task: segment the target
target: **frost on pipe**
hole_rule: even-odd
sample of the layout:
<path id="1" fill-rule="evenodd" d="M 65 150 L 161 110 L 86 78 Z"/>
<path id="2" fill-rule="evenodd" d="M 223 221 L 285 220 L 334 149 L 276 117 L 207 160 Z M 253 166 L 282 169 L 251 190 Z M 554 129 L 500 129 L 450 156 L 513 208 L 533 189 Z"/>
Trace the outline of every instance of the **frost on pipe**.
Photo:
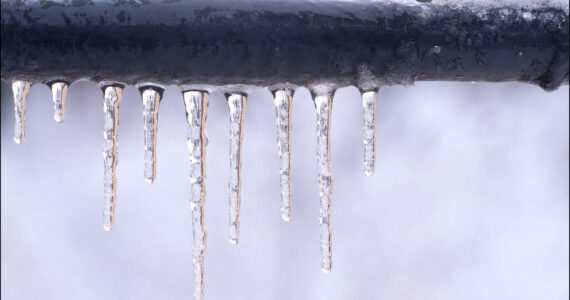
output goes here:
<path id="1" fill-rule="evenodd" d="M 253 0 L 249 1 L 63 1 L 2 0 L 1 17 L 2 30 L 1 75 L 6 81 L 21 80 L 31 82 L 62 81 L 71 82 L 81 79 L 116 81 L 132 84 L 143 82 L 184 85 L 201 84 L 216 86 L 235 84 L 266 86 L 287 83 L 305 86 L 324 82 L 333 83 L 338 87 L 354 85 L 365 90 L 387 84 L 410 84 L 416 80 L 515 81 L 537 84 L 549 91 L 568 81 L 568 2 L 538 1 L 522 4 L 517 1 L 395 1 L 326 1 L 318 2 L 302 0 L 282 1 Z"/>

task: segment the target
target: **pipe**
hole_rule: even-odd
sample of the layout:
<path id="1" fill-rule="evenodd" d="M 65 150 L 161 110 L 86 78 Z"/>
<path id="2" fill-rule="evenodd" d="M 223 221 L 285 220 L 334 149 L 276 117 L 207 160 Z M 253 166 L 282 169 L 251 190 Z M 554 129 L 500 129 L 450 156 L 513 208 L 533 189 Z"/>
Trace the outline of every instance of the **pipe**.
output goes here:
<path id="1" fill-rule="evenodd" d="M 535 84 L 549 91 L 568 83 L 569 49 L 569 19 L 567 3 L 554 4 L 550 1 L 524 5 L 502 1 L 481 3 L 465 1 L 458 5 L 455 1 L 359 1 L 355 2 L 337 1 L 314 2 L 306 0 L 280 1 L 256 0 L 244 2 L 166 0 L 162 1 L 136 0 L 93 1 L 88 0 L 1 0 L 1 78 L 7 81 L 49 82 L 56 80 L 71 82 L 81 79 L 115 81 L 130 84 L 145 82 L 196 87 L 203 86 L 232 86 L 237 88 L 286 84 L 312 86 L 318 84 L 341 86 L 354 85 L 364 90 L 374 89 L 382 85 L 411 84 L 417 80 L 473 81 L 517 81 Z"/>

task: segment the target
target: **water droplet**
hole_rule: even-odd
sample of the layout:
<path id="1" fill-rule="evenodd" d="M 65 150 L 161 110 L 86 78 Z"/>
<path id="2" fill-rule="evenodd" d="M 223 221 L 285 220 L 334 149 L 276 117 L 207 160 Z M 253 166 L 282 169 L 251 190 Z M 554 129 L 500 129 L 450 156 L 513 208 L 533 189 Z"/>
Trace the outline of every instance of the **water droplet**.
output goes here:
<path id="1" fill-rule="evenodd" d="M 243 120 L 246 102 L 246 96 L 238 93 L 233 93 L 227 98 L 230 114 L 230 155 L 229 198 L 229 208 L 230 212 L 229 217 L 229 233 L 230 237 L 229 240 L 231 244 L 237 244 L 239 241 L 239 220 L 241 196 L 240 194 L 241 186 L 241 154 L 242 138 Z"/>
<path id="2" fill-rule="evenodd" d="M 110 231 L 114 225 L 114 216 L 116 201 L 116 168 L 118 161 L 118 142 L 119 110 L 119 105 L 121 101 L 123 87 L 119 85 L 103 85 L 104 99 L 103 111 L 104 113 L 104 148 L 103 152 L 104 164 L 104 193 L 105 203 L 103 215 L 104 215 L 104 224 L 103 226 L 106 231 Z"/>
<path id="3" fill-rule="evenodd" d="M 15 122 L 14 133 L 14 141 L 18 144 L 22 144 L 25 139 L 25 117 L 26 101 L 26 97 L 31 85 L 31 83 L 23 81 L 16 81 L 12 83 L 12 87 L 14 104 Z"/>
<path id="4" fill-rule="evenodd" d="M 63 122 L 65 115 L 65 111 L 66 97 L 68 89 L 68 83 L 61 81 L 51 83 L 52 99 L 54 106 L 54 117 L 55 121 L 59 123 Z"/>
<path id="5" fill-rule="evenodd" d="M 190 175 L 191 191 L 190 195 L 193 230 L 193 256 L 194 278 L 194 298 L 199 300 L 204 298 L 204 258 L 207 241 L 207 234 L 204 221 L 204 208 L 206 187 L 205 182 L 206 173 L 205 162 L 207 140 L 205 127 L 206 123 L 208 103 L 208 93 L 200 91 L 188 91 L 183 93 L 184 102 L 186 110 L 186 116 L 188 125 L 187 142 L 190 158 Z"/>
<path id="6" fill-rule="evenodd" d="M 318 94 L 314 99 L 317 115 L 317 157 L 318 179 L 320 206 L 319 214 L 320 232 L 321 267 L 324 273 L 328 273 L 332 268 L 332 240 L 330 218 L 331 213 L 330 209 L 333 183 L 331 166 L 330 161 L 330 122 L 332 107 L 332 98 L 333 92 L 325 94 Z"/>
<path id="7" fill-rule="evenodd" d="M 281 213 L 282 219 L 287 222 L 290 220 L 292 212 L 291 187 L 291 153 L 290 146 L 291 138 L 290 134 L 291 130 L 291 111 L 293 90 L 287 89 L 281 89 L 274 92 L 274 101 L 276 109 L 277 142 L 279 157 L 280 155 L 280 177 Z"/>

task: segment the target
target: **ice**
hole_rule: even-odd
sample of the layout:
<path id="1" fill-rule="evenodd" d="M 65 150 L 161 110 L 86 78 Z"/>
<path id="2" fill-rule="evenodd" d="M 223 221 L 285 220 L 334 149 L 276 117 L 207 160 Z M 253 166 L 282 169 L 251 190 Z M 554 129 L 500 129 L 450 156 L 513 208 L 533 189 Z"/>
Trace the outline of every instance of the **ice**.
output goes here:
<path id="1" fill-rule="evenodd" d="M 332 106 L 332 93 L 317 94 L 314 100 L 317 114 L 317 157 L 318 183 L 320 203 L 319 217 L 320 229 L 320 241 L 321 263 L 321 269 L 325 274 L 331 271 L 332 267 L 332 242 L 330 218 L 331 213 L 330 208 L 333 182 L 332 177 L 332 173 L 330 161 L 330 122 Z"/>
<path id="2" fill-rule="evenodd" d="M 362 96 L 363 114 L 364 125 L 363 130 L 364 160 L 364 171 L 367 176 L 371 176 L 374 174 L 375 164 L 375 132 L 376 110 L 376 100 L 378 95 L 376 91 L 367 91 L 369 92 L 364 92 Z"/>
<path id="3" fill-rule="evenodd" d="M 158 120 L 159 104 L 161 100 L 162 93 L 162 89 L 155 87 L 145 87 L 140 89 L 142 97 L 143 105 L 144 140 L 144 159 L 145 163 L 144 170 L 144 178 L 146 183 L 150 184 L 154 182 L 156 175 L 156 150 L 157 136 Z"/>
<path id="4" fill-rule="evenodd" d="M 104 224 L 103 226 L 106 231 L 110 231 L 113 227 L 114 223 L 114 216 L 116 200 L 116 168 L 118 161 L 118 146 L 119 106 L 123 88 L 117 85 L 103 85 L 104 97 L 104 104 L 103 108 L 104 116 L 104 148 L 103 152 L 104 166 L 104 196 L 105 200 L 104 213 Z"/>
<path id="5" fill-rule="evenodd" d="M 66 97 L 68 89 L 68 84 L 65 82 L 55 82 L 51 84 L 52 98 L 54 105 L 54 117 L 55 121 L 59 123 L 63 122 L 65 115 L 65 111 Z"/>
<path id="6" fill-rule="evenodd" d="M 243 118 L 245 110 L 246 100 L 246 96 L 238 93 L 234 93 L 229 95 L 227 100 L 230 112 L 230 155 L 229 198 L 229 242 L 236 245 L 239 241 L 239 220 L 241 196 L 240 194 L 241 186 L 241 150 L 242 140 Z"/>
<path id="7" fill-rule="evenodd" d="M 26 101 L 26 97 L 31 85 L 29 82 L 21 81 L 16 81 L 12 83 L 12 87 L 14 98 L 15 127 L 14 130 L 14 141 L 18 144 L 22 144 L 25 139 L 25 117 Z"/>
<path id="8" fill-rule="evenodd" d="M 207 238 L 207 234 L 204 222 L 204 207 L 206 187 L 205 182 L 206 175 L 205 160 L 207 142 L 206 129 L 205 131 L 208 103 L 208 93 L 200 91 L 188 91 L 183 93 L 184 102 L 186 110 L 186 116 L 188 124 L 187 139 L 187 144 L 190 156 L 190 187 L 191 191 L 190 195 L 191 209 L 193 228 L 193 256 L 194 278 L 194 299 L 199 300 L 204 299 L 204 260 Z"/>
<path id="9" fill-rule="evenodd" d="M 274 92 L 274 101 L 276 108 L 277 143 L 279 155 L 280 155 L 280 178 L 281 212 L 281 216 L 283 220 L 287 222 L 290 220 L 292 212 L 291 203 L 291 153 L 290 146 L 291 138 L 290 134 L 291 130 L 291 104 L 293 91 L 289 89 L 281 89 Z"/>

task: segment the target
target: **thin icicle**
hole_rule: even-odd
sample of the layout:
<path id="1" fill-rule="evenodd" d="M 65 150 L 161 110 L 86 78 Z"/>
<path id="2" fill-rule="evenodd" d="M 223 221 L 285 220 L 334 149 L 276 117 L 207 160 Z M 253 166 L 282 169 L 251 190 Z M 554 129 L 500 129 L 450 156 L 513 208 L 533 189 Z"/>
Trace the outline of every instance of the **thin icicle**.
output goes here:
<path id="1" fill-rule="evenodd" d="M 330 160 L 330 122 L 332 106 L 332 93 L 327 94 L 321 94 L 314 98 L 317 114 L 317 156 L 318 178 L 320 205 L 319 217 L 320 227 L 320 238 L 321 266 L 323 273 L 327 273 L 331 271 L 332 267 L 332 243 L 330 217 L 331 213 L 330 207 L 331 203 L 331 196 L 333 181 Z"/>
<path id="2" fill-rule="evenodd" d="M 290 135 L 291 129 L 291 112 L 292 90 L 288 89 L 279 89 L 274 94 L 274 101 L 276 108 L 277 142 L 278 150 L 280 157 L 280 182 L 281 186 L 280 190 L 281 200 L 281 216 L 283 220 L 287 222 L 290 220 L 292 212 L 291 187 L 291 160 L 290 143 L 291 139 Z"/>
<path id="3" fill-rule="evenodd" d="M 206 187 L 205 182 L 206 175 L 205 162 L 207 139 L 205 130 L 208 102 L 208 93 L 199 91 L 189 91 L 183 93 L 188 125 L 187 140 L 187 144 L 190 155 L 190 176 L 191 192 L 190 197 L 193 228 L 193 256 L 194 278 L 194 299 L 201 300 L 204 298 L 204 260 L 207 238 L 207 234 L 204 222 L 204 207 Z"/>
<path id="4" fill-rule="evenodd" d="M 229 96 L 227 100 L 230 112 L 230 165 L 229 188 L 229 211 L 230 209 L 229 220 L 230 223 L 229 228 L 229 242 L 236 245 L 239 241 L 239 220 L 241 196 L 240 194 L 241 186 L 241 149 L 242 139 L 243 119 L 246 102 L 246 96 L 235 93 Z"/>
<path id="5" fill-rule="evenodd" d="M 65 112 L 66 96 L 68 88 L 68 84 L 65 82 L 55 82 L 51 84 L 52 97 L 54 105 L 54 117 L 55 121 L 60 123 L 64 121 L 65 116 Z"/>
<path id="6" fill-rule="evenodd" d="M 110 231 L 113 227 L 114 223 L 114 215 L 116 200 L 116 168 L 118 161 L 118 145 L 119 105 L 121 100 L 122 86 L 103 86 L 104 96 L 104 104 L 103 108 L 104 116 L 104 133 L 103 135 L 105 140 L 103 153 L 104 163 L 104 196 L 105 200 L 104 213 L 104 224 L 103 226 L 106 231 Z"/>
<path id="7" fill-rule="evenodd" d="M 15 117 L 14 140 L 17 144 L 22 144 L 25 139 L 25 117 L 26 101 L 26 97 L 31 85 L 29 82 L 21 81 L 15 81 L 12 85 L 13 96 Z"/>
<path id="8" fill-rule="evenodd" d="M 363 110 L 364 130 L 363 142 L 364 148 L 364 171 L 366 176 L 371 176 L 374 174 L 375 164 L 375 133 L 376 111 L 376 101 L 378 93 L 374 91 L 363 92 L 362 99 Z"/>
<path id="9" fill-rule="evenodd" d="M 156 143 L 157 139 L 158 117 L 159 106 L 162 91 L 158 88 L 152 87 L 145 87 L 141 89 L 143 105 L 144 139 L 144 160 L 145 164 L 144 169 L 144 178 L 146 183 L 150 184 L 154 182 L 156 175 Z"/>

